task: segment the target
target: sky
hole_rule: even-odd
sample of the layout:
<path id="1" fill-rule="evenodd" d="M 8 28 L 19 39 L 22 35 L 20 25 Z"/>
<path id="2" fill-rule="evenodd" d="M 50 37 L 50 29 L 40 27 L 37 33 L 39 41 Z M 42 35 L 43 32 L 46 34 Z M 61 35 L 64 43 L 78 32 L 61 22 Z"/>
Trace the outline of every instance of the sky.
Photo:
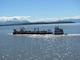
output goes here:
<path id="1" fill-rule="evenodd" d="M 32 22 L 35 21 L 49 21 L 50 20 L 55 21 L 61 19 L 62 19 L 66 18 L 64 19 L 68 18 L 66 19 L 71 18 L 80 18 L 80 0 L 0 0 L 0 21 L 14 20 L 15 18 L 19 20 L 27 20 Z"/>

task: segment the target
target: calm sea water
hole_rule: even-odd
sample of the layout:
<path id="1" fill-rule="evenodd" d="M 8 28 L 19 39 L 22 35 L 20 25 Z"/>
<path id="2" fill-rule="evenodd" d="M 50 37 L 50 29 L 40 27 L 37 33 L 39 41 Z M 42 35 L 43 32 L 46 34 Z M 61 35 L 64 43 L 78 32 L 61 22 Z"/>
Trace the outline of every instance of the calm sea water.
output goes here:
<path id="1" fill-rule="evenodd" d="M 79 36 L 80 32 L 80 24 L 71 24 L 67 25 L 60 25 L 60 27 L 64 29 L 65 33 L 69 33 L 69 35 L 62 35 L 58 36 L 52 35 L 12 35 L 11 33 L 13 32 L 13 28 L 15 28 L 19 29 L 20 26 L 0 26 L 0 60 L 80 60 L 80 34 Z M 33 28 L 38 27 L 41 29 L 51 29 L 54 33 L 54 26 L 56 25 L 41 25 L 35 26 L 37 25 L 32 26 L 34 25 L 27 26 L 25 25 L 24 27 L 29 30 L 33 30 Z"/>
<path id="2" fill-rule="evenodd" d="M 39 28 L 40 30 L 44 30 L 51 29 L 52 32 L 54 32 L 55 25 L 56 26 L 60 26 L 60 28 L 64 29 L 64 32 L 70 34 L 80 34 L 80 23 L 74 23 L 70 24 L 57 24 L 59 25 L 55 24 L 57 25 L 52 24 L 48 24 L 40 25 L 25 25 L 11 26 L 0 26 L 0 34 L 2 35 L 3 34 L 7 34 L 12 33 L 14 28 L 16 28 L 18 31 L 20 28 L 21 27 L 25 27 L 26 30 L 33 30 L 35 28 Z"/>

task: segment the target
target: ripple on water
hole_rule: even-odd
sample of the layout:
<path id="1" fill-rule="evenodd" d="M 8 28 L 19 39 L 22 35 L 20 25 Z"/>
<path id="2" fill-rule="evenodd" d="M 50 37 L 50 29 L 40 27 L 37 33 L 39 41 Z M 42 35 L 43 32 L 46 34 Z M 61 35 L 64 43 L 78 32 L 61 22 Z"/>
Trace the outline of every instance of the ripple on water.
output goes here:
<path id="1" fill-rule="evenodd" d="M 72 35 L 68 34 L 70 35 L 0 35 L 0 49 L 1 47 L 0 52 L 0 59 L 5 60 L 5 59 L 8 60 L 77 60 L 75 59 L 79 60 L 80 59 L 79 55 L 80 57 L 80 42 L 79 44 L 80 40 L 80 35 L 75 35 L 77 34 Z"/>

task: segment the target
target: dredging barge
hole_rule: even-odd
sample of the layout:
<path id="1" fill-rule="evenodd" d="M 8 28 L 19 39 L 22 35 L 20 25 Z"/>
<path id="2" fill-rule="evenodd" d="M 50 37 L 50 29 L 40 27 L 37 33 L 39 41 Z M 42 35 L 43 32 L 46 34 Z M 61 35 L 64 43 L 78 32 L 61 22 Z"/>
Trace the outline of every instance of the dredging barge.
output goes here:
<path id="1" fill-rule="evenodd" d="M 35 27 L 33 31 L 29 30 L 25 30 L 25 28 L 23 27 L 19 29 L 21 30 L 17 31 L 16 29 L 13 29 L 13 35 L 18 34 L 51 34 L 60 35 L 64 34 L 64 33 L 63 29 L 59 28 L 59 26 L 57 26 L 56 28 L 55 26 L 54 34 L 50 29 L 46 30 L 39 30 L 39 28 L 37 28 L 37 31 Z"/>

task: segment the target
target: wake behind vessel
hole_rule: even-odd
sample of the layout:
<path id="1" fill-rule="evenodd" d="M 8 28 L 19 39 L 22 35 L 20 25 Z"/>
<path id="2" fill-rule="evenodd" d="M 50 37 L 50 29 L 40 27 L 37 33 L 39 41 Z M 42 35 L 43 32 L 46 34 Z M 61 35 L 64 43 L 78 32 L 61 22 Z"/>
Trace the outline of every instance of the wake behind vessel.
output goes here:
<path id="1" fill-rule="evenodd" d="M 29 30 L 25 30 L 25 28 L 23 27 L 19 29 L 21 30 L 18 31 L 15 29 L 14 28 L 13 35 L 18 34 L 51 34 L 60 35 L 64 34 L 64 33 L 63 29 L 59 28 L 59 26 L 57 26 L 56 28 L 55 26 L 54 34 L 50 29 L 46 30 L 39 30 L 39 28 L 36 29 L 35 27 L 33 31 Z"/>

